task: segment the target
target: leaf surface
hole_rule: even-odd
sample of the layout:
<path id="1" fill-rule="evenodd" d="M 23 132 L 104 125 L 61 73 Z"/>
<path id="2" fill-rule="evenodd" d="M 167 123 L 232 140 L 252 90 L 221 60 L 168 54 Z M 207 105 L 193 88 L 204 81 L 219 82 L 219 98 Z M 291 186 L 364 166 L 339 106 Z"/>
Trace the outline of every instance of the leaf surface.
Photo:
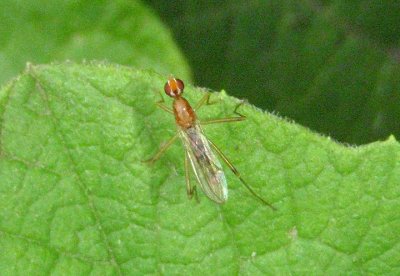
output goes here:
<path id="1" fill-rule="evenodd" d="M 251 196 L 228 170 L 229 201 L 222 207 L 208 200 L 200 193 L 200 204 L 186 198 L 182 146 L 176 143 L 153 167 L 141 162 L 156 152 L 159 146 L 175 133 L 174 118 L 154 106 L 159 96 L 153 92 L 162 89 L 166 78 L 151 72 L 100 64 L 82 65 L 68 64 L 31 66 L 19 77 L 0 90 L 0 253 L 0 270 L 5 274 L 35 274 L 52 273 L 56 275 L 89 274 L 130 275 L 135 274 L 254 275 L 271 274 L 399 274 L 400 200 L 400 169 L 399 146 L 394 138 L 360 147 L 346 147 L 297 125 L 247 105 L 241 107 L 240 112 L 249 117 L 245 122 L 204 126 L 206 135 L 221 148 L 255 190 L 279 209 L 274 213 Z M 231 116 L 237 101 L 222 92 L 211 97 L 219 103 L 204 107 L 197 113 L 201 119 Z M 187 84 L 185 94 L 191 103 L 199 100 L 205 91 Z"/>

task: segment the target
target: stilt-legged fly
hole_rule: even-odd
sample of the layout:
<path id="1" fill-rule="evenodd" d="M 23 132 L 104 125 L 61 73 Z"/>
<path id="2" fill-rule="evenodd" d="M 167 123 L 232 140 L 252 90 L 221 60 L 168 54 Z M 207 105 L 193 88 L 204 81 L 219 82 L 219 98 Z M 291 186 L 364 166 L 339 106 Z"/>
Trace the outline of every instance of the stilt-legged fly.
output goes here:
<path id="1" fill-rule="evenodd" d="M 172 109 L 165 105 L 163 99 L 156 104 L 165 111 L 174 115 L 178 131 L 168 142 L 164 144 L 156 154 L 152 158 L 147 161 L 152 163 L 159 159 L 166 150 L 180 137 L 183 143 L 185 151 L 185 162 L 186 184 L 188 197 L 191 198 L 196 194 L 196 186 L 191 184 L 190 179 L 190 164 L 199 186 L 209 199 L 219 204 L 226 202 L 228 198 L 228 193 L 227 182 L 221 164 L 216 155 L 220 157 L 248 190 L 250 193 L 264 204 L 276 211 L 276 208 L 259 196 L 255 192 L 245 181 L 239 172 L 218 147 L 205 136 L 196 115 L 195 111 L 204 105 L 209 103 L 210 94 L 208 93 L 201 99 L 193 109 L 187 100 L 182 96 L 184 88 L 184 83 L 179 79 L 170 77 L 164 86 L 164 90 L 167 95 L 173 99 Z M 203 125 L 208 124 L 244 121 L 246 117 L 237 112 L 240 103 L 233 112 L 239 116 L 233 117 L 216 119 L 201 122 Z"/>

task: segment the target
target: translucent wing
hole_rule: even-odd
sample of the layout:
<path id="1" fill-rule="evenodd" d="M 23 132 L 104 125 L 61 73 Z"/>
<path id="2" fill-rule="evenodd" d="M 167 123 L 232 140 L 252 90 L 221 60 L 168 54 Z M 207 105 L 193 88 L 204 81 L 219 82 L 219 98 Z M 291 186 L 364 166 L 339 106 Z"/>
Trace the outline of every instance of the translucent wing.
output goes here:
<path id="1" fill-rule="evenodd" d="M 224 203 L 228 197 L 228 193 L 226 179 L 220 163 L 212 150 L 208 141 L 204 135 L 200 126 L 197 123 L 195 126 L 187 129 L 179 129 L 179 133 L 182 140 L 198 183 L 205 194 L 212 200 L 217 203 Z"/>

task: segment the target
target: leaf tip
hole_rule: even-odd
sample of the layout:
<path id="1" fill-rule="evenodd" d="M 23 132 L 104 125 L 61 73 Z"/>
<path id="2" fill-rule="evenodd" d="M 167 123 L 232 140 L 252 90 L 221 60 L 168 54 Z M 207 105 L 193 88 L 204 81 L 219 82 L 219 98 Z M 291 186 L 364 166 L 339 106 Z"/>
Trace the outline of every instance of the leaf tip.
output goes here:
<path id="1" fill-rule="evenodd" d="M 393 143 L 397 143 L 398 142 L 396 138 L 393 134 L 391 134 L 386 141 L 386 142 Z"/>

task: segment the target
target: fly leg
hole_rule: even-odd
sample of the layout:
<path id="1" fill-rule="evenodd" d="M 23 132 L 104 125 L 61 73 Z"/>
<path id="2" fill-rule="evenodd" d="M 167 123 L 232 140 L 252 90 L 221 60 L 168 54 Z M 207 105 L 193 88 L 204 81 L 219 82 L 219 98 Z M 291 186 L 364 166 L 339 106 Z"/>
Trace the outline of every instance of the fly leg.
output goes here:
<path id="1" fill-rule="evenodd" d="M 264 204 L 271 208 L 272 210 L 276 211 L 277 209 L 270 203 L 265 200 L 256 193 L 246 182 L 242 177 L 240 173 L 228 159 L 225 155 L 212 141 L 208 140 L 208 141 L 210 144 L 225 163 L 236 176 L 241 182 L 248 190 L 252 195 L 258 199 Z"/>
<path id="2" fill-rule="evenodd" d="M 209 105 L 215 104 L 218 101 L 210 101 L 211 94 L 210 92 L 206 92 L 206 93 L 195 106 L 194 109 L 196 111 L 200 109 L 204 104 Z"/>
<path id="3" fill-rule="evenodd" d="M 178 133 L 177 133 L 161 147 L 157 153 L 151 158 L 147 160 L 144 160 L 143 162 L 151 164 L 151 165 L 160 158 L 171 145 L 175 142 L 178 137 Z"/>
<path id="4" fill-rule="evenodd" d="M 237 122 L 246 120 L 246 116 L 238 112 L 239 107 L 242 105 L 243 105 L 244 101 L 242 101 L 238 104 L 237 104 L 233 112 L 233 113 L 237 115 L 237 117 L 230 117 L 222 118 L 212 119 L 201 121 L 202 126 L 203 125 L 219 123 Z"/>
<path id="5" fill-rule="evenodd" d="M 189 199 L 193 199 L 193 195 L 198 203 L 199 201 L 198 195 L 197 192 L 196 187 L 194 184 L 193 186 L 191 185 L 190 176 L 190 168 L 189 159 L 187 153 L 185 153 L 185 175 L 186 185 L 187 195 Z"/>
<path id="6" fill-rule="evenodd" d="M 167 106 L 165 105 L 165 101 L 163 97 L 161 92 L 158 89 L 157 91 L 160 97 L 160 100 L 156 102 L 157 107 L 158 107 L 163 110 L 171 114 L 173 114 L 173 110 Z"/>

